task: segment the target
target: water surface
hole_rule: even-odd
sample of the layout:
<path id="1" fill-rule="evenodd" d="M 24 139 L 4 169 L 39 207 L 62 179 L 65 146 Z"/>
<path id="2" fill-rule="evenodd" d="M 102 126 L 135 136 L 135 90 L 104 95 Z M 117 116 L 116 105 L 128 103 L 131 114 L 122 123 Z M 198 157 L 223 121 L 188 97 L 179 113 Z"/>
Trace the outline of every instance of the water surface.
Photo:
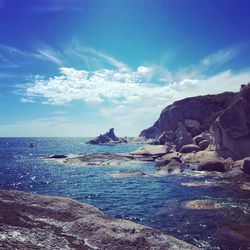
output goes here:
<path id="1" fill-rule="evenodd" d="M 169 234 L 206 249 L 250 249 L 250 242 L 244 239 L 228 241 L 231 230 L 241 232 L 241 236 L 249 234 L 250 214 L 250 191 L 241 190 L 237 183 L 232 184 L 225 182 L 220 187 L 187 187 L 180 184 L 184 182 L 205 181 L 204 177 L 188 177 L 184 175 L 173 175 L 158 177 L 151 175 L 155 170 L 153 163 L 128 164 L 121 166 L 112 166 L 102 167 L 90 166 L 82 167 L 62 165 L 56 162 L 43 160 L 42 158 L 53 154 L 68 154 L 98 152 L 129 153 L 141 145 L 128 145 L 102 146 L 85 144 L 88 138 L 0 138 L 0 189 L 14 189 L 46 195 L 70 197 L 79 201 L 94 205 L 107 214 L 119 218 L 124 218 L 165 231 Z M 223 205 L 223 209 L 211 210 L 192 210 L 184 208 L 185 202 L 197 199 L 212 199 Z M 136 168 L 148 173 L 147 177 L 116 178 L 110 177 L 111 172 Z M 27 147 L 27 143 L 31 141 L 35 143 L 35 148 Z M 208 178 L 212 181 L 216 181 L 213 176 Z M 246 176 L 245 181 L 250 181 Z"/>

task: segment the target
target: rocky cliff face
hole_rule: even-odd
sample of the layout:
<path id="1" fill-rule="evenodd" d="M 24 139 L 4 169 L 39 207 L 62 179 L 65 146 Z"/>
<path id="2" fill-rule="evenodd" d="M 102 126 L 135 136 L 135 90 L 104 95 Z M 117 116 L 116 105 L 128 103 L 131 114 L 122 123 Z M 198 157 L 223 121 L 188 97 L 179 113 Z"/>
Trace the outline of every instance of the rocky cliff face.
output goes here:
<path id="1" fill-rule="evenodd" d="M 214 133 L 214 143 L 217 150 L 228 150 L 231 154 L 233 158 L 238 159 L 250 156 L 250 84 L 243 87 L 240 92 L 240 99 L 223 112 L 216 120 L 212 126 Z"/>
<path id="2" fill-rule="evenodd" d="M 221 94 L 215 95 L 198 96 L 196 97 L 188 98 L 175 102 L 171 105 L 166 107 L 161 113 L 159 118 L 152 127 L 144 130 L 140 133 L 140 137 L 151 138 L 156 138 L 160 136 L 163 132 L 170 131 L 176 131 L 179 122 L 186 126 L 187 130 L 194 136 L 199 134 L 206 129 L 208 129 L 217 116 L 227 108 L 229 107 L 231 103 L 238 99 L 238 93 L 226 92 Z"/>

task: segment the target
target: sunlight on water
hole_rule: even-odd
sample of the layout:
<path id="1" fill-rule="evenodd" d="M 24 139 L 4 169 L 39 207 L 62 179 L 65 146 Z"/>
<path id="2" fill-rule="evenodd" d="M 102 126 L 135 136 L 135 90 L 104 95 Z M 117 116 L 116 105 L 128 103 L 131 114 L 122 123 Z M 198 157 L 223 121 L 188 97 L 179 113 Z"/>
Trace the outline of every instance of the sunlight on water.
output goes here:
<path id="1" fill-rule="evenodd" d="M 249 191 L 234 187 L 226 182 L 221 185 L 211 187 L 203 185 L 194 186 L 182 183 L 196 182 L 203 183 L 205 177 L 192 177 L 192 175 L 173 175 L 157 177 L 153 175 L 124 178 L 113 178 L 110 174 L 116 171 L 131 169 L 138 169 L 151 174 L 155 171 L 152 163 L 129 164 L 121 166 L 94 167 L 96 166 L 77 167 L 62 165 L 55 162 L 42 160 L 43 157 L 55 154 L 70 154 L 92 152 L 106 152 L 127 153 L 136 149 L 139 145 L 98 146 L 85 144 L 86 139 L 78 138 L 32 138 L 35 147 L 31 148 L 26 145 L 31 139 L 27 138 L 0 138 L 0 189 L 16 189 L 40 194 L 71 197 L 79 201 L 91 204 L 99 208 L 107 214 L 119 218 L 124 218 L 165 231 L 169 234 L 206 249 L 224 249 L 229 244 L 239 244 L 231 242 L 227 243 L 225 235 L 239 227 L 241 232 L 245 227 L 249 227 L 250 215 L 249 207 L 250 207 Z M 199 210 L 187 209 L 184 204 L 191 200 L 212 200 L 221 204 L 222 209 Z M 208 181 L 213 182 L 213 176 Z"/>

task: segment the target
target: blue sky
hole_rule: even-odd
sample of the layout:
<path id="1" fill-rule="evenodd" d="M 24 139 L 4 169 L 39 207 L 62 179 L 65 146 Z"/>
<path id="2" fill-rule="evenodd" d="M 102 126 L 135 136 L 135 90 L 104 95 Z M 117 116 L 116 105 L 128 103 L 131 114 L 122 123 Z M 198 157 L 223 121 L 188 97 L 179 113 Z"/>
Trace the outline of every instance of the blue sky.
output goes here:
<path id="1" fill-rule="evenodd" d="M 250 82 L 250 0 L 100 0 L 0 0 L 0 136 L 95 136 L 114 126 L 118 135 L 138 135 L 141 130 L 153 124 L 164 107 L 176 100 L 191 96 L 218 93 L 225 91 L 237 91 L 242 83 Z"/>

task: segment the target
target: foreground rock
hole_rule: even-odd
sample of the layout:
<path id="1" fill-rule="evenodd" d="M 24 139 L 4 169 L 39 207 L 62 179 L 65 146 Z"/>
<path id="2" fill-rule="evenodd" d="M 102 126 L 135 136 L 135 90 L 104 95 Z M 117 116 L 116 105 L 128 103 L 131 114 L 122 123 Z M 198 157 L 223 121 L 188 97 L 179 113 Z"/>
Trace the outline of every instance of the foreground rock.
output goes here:
<path id="1" fill-rule="evenodd" d="M 164 233 L 129 221 L 110 218 L 94 207 L 86 204 L 82 204 L 68 198 L 61 198 L 42 196 L 15 191 L 0 190 L 0 243 L 1 249 L 84 249 L 99 249 L 103 250 L 122 249 L 127 250 L 152 249 L 197 249 L 197 248 Z"/>
<path id="2" fill-rule="evenodd" d="M 102 134 L 94 139 L 87 142 L 87 143 L 92 144 L 107 144 L 111 145 L 119 143 L 124 143 L 128 142 L 126 140 L 122 138 L 118 138 L 115 134 L 114 132 L 114 128 L 111 128 L 109 131 L 104 134 Z"/>

